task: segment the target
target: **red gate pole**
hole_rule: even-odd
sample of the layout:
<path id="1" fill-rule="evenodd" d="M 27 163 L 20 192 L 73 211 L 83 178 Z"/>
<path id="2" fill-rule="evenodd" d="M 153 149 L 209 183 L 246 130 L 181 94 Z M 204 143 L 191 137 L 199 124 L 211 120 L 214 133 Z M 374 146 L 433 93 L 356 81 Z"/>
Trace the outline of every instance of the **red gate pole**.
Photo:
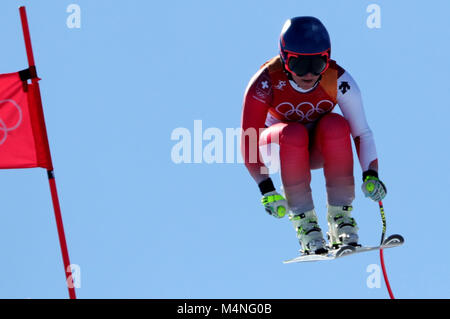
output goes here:
<path id="1" fill-rule="evenodd" d="M 31 81 L 36 88 L 38 113 L 39 113 L 41 122 L 44 126 L 45 141 L 44 142 L 47 149 L 47 152 L 51 167 L 47 171 L 54 212 L 62 255 L 68 290 L 70 299 L 76 299 L 76 297 L 70 265 L 69 255 L 65 235 L 56 185 L 48 141 L 43 113 L 42 102 L 40 94 L 39 83 L 38 84 L 39 79 L 36 75 Z M 25 6 L 21 6 L 19 9 L 21 20 L 25 44 L 29 67 L 30 69 L 35 68 L 34 58 L 32 48 Z"/>

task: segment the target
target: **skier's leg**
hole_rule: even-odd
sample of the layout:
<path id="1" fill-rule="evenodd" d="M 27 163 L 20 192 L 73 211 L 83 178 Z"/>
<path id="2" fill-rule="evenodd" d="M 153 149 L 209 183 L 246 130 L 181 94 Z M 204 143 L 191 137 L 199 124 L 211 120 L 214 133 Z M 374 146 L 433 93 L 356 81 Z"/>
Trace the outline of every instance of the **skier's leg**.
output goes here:
<path id="1" fill-rule="evenodd" d="M 301 123 L 278 123 L 268 128 L 261 134 L 260 143 L 261 146 L 270 143 L 278 143 L 280 151 L 280 157 L 281 177 L 288 205 L 291 211 L 290 218 L 297 233 L 297 236 L 304 252 L 310 252 L 321 253 L 326 252 L 322 232 L 318 224 L 313 202 L 310 185 L 311 179 L 311 175 L 309 163 L 309 138 L 307 129 Z"/>
<path id="2" fill-rule="evenodd" d="M 269 127 L 263 131 L 260 137 L 260 146 L 266 145 L 270 143 L 277 143 L 280 149 L 279 153 L 281 173 L 280 173 L 286 198 L 290 209 L 294 212 L 302 213 L 314 208 L 310 186 L 311 178 L 311 174 L 309 164 L 309 153 L 308 149 L 309 139 L 307 130 L 302 124 L 293 122 L 291 123 L 278 123 Z"/>
<path id="3" fill-rule="evenodd" d="M 350 130 L 347 121 L 341 115 L 334 113 L 329 113 L 320 119 L 315 130 L 315 140 L 323 158 L 323 165 L 327 191 L 328 200 L 328 204 L 338 206 L 350 206 L 355 197 L 353 169 L 353 156 L 350 135 Z"/>
<path id="4" fill-rule="evenodd" d="M 351 145 L 350 132 L 348 124 L 344 118 L 338 114 L 330 113 L 322 118 L 317 125 L 315 133 L 315 141 L 320 152 L 323 158 L 323 164 L 327 190 L 328 202 L 328 212 L 327 217 L 329 228 L 330 243 L 333 245 L 346 244 L 357 244 L 358 240 L 357 232 L 358 228 L 355 221 L 351 216 L 352 207 L 351 205 L 355 197 L 353 169 L 353 155 Z"/>
<path id="5" fill-rule="evenodd" d="M 319 169 L 323 168 L 324 164 L 324 160 L 319 147 L 315 133 L 315 132 L 314 128 L 310 133 L 310 145 L 309 149 L 310 157 L 310 166 L 311 170 Z"/>

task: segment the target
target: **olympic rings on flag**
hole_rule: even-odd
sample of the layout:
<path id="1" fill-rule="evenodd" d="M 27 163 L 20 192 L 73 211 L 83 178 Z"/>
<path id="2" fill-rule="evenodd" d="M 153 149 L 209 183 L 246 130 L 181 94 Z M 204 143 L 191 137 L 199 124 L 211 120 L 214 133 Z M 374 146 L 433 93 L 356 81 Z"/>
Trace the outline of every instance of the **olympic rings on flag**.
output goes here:
<path id="1" fill-rule="evenodd" d="M 10 99 L 5 99 L 7 100 L 0 100 L 0 131 L 2 136 L 0 138 L 0 145 L 2 145 L 6 140 L 8 136 L 8 132 L 12 131 L 16 129 L 20 126 L 23 117 L 21 108 L 15 101 Z M 9 103 L 13 105 L 15 110 L 17 110 L 18 117 L 17 122 L 13 125 L 9 127 L 8 126 L 5 122 L 5 119 L 11 116 L 11 115 L 15 116 L 8 110 L 9 111 L 4 111 L 4 105 L 1 104 L 7 104 L 5 103 Z"/>

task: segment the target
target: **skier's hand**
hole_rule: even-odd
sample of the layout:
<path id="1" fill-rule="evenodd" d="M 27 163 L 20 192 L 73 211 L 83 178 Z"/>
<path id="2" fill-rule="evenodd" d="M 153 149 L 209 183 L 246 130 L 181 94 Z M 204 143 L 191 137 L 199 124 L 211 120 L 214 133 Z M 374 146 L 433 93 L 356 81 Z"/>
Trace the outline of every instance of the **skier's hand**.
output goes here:
<path id="1" fill-rule="evenodd" d="M 364 182 L 362 186 L 362 191 L 364 192 L 365 196 L 370 198 L 374 201 L 378 202 L 384 199 L 387 193 L 387 191 L 386 187 L 382 181 L 380 180 L 375 176 L 374 176 L 369 175 L 365 177 Z"/>
<path id="2" fill-rule="evenodd" d="M 262 198 L 261 201 L 267 213 L 275 217 L 276 218 L 281 218 L 285 216 L 288 207 L 286 199 L 281 195 L 275 191 L 270 191 L 272 192 L 265 193 Z"/>

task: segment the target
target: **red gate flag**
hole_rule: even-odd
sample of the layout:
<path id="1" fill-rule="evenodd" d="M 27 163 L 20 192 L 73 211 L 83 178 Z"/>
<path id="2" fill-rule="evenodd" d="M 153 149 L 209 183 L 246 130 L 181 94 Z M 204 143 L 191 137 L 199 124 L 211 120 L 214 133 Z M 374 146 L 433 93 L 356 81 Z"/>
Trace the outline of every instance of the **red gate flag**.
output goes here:
<path id="1" fill-rule="evenodd" d="M 15 73 L 0 74 L 0 169 L 24 168 L 41 167 L 47 169 L 47 173 L 62 256 L 69 295 L 70 299 L 76 299 L 69 257 L 59 202 L 45 123 L 37 73 L 35 65 L 25 6 L 19 8 L 29 68 Z"/>
<path id="2" fill-rule="evenodd" d="M 39 106 L 40 100 L 40 96 L 35 83 L 27 83 L 28 79 L 26 74 L 30 74 L 31 68 L 20 72 L 4 74 L 0 74 L 0 169 L 41 167 L 49 170 L 53 170 L 51 160 L 43 115 Z"/>

